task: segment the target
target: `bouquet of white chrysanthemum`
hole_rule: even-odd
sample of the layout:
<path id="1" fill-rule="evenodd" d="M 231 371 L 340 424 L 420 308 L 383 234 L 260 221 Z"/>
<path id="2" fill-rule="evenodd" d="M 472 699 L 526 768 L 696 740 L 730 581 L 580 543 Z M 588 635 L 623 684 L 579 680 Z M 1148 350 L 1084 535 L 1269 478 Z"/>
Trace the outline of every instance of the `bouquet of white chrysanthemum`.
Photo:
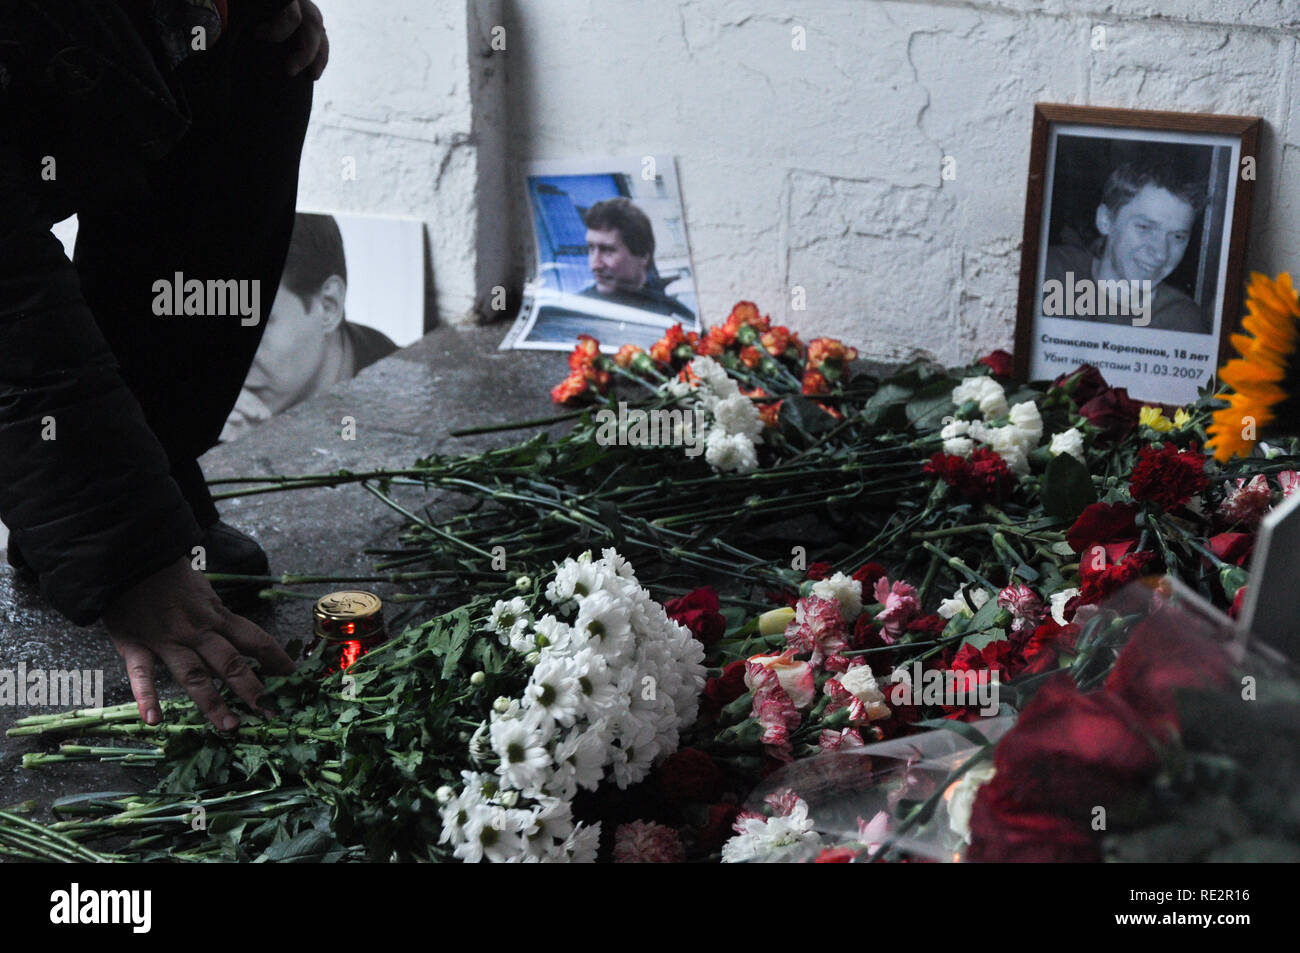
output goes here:
<path id="1" fill-rule="evenodd" d="M 579 788 L 593 790 L 609 776 L 621 789 L 645 779 L 652 765 L 676 749 L 680 731 L 694 722 L 704 681 L 703 646 L 639 585 L 629 563 L 611 548 L 595 561 L 587 554 L 560 564 L 544 595 L 556 610 L 535 620 L 522 597 L 496 603 L 488 624 L 533 670 L 520 698 L 497 697 L 491 715 L 470 740 L 470 760 L 489 770 L 464 772 L 461 791 L 441 790 L 443 839 L 462 860 L 522 861 L 595 860 L 599 829 L 574 823 L 569 803 Z"/>

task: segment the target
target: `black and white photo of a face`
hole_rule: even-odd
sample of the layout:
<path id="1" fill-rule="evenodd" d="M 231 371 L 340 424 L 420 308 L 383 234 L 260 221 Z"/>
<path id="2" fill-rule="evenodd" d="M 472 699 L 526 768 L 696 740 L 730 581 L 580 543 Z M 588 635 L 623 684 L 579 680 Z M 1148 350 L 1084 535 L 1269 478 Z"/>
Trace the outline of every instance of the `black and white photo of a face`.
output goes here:
<path id="1" fill-rule="evenodd" d="M 1213 333 L 1220 297 L 1220 259 L 1227 240 L 1226 194 L 1233 161 L 1227 146 L 1117 135 L 1061 134 L 1054 138 L 1044 226 L 1040 313 L 1045 317 L 1208 335 Z"/>

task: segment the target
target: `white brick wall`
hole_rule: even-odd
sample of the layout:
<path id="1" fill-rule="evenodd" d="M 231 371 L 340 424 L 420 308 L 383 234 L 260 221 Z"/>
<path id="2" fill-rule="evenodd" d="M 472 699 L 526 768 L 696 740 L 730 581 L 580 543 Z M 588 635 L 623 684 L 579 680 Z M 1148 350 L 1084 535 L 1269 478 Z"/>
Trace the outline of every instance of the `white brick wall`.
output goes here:
<path id="1" fill-rule="evenodd" d="M 1294 105 L 1300 8 L 1287 0 L 1005 0 L 1001 2 L 881 2 L 874 0 L 515 0 L 507 8 L 512 159 L 671 152 L 677 154 L 705 322 L 720 321 L 734 301 L 745 296 L 804 333 L 840 335 L 874 358 L 964 360 L 974 352 L 1011 345 L 1032 115 L 1034 101 L 1261 115 L 1265 121 L 1248 267 L 1271 270 L 1300 265 L 1300 104 Z M 789 311 L 793 285 L 807 288 L 807 312 Z M 1089 42 L 1095 25 L 1106 27 L 1106 50 L 1094 52 Z M 944 154 L 957 160 L 956 181 L 939 179 Z M 794 27 L 806 30 L 807 51 L 791 49 Z"/>

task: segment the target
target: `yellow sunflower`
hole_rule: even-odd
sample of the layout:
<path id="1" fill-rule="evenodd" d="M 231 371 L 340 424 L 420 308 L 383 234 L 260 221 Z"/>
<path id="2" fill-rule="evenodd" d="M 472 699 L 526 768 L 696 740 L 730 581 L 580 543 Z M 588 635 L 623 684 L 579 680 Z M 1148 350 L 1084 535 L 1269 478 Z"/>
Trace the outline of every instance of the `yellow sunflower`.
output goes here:
<path id="1" fill-rule="evenodd" d="M 1248 288 L 1247 316 L 1243 320 L 1244 333 L 1233 333 L 1230 340 L 1241 356 L 1231 360 L 1220 369 L 1219 378 L 1233 391 L 1217 394 L 1216 398 L 1228 401 L 1229 407 L 1214 412 L 1213 423 L 1207 428 L 1208 444 L 1219 462 L 1250 454 L 1260 430 L 1282 417 L 1289 418 L 1294 410 L 1300 368 L 1297 364 L 1296 353 L 1300 329 L 1300 303 L 1288 273 L 1282 273 L 1275 281 L 1260 273 L 1253 273 Z"/>

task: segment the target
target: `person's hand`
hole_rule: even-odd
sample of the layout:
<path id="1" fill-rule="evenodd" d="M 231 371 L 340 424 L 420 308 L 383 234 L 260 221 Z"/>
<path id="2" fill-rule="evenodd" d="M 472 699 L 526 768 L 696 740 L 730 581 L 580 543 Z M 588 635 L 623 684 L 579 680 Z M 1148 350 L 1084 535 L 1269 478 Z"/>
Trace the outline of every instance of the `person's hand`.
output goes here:
<path id="1" fill-rule="evenodd" d="M 285 66 L 289 76 L 295 76 L 306 69 L 314 81 L 320 78 L 327 64 L 329 56 L 329 44 L 320 10 L 312 0 L 292 0 L 274 17 L 258 26 L 256 34 L 259 39 L 275 44 L 291 42 L 291 51 Z"/>
<path id="2" fill-rule="evenodd" d="M 154 680 L 155 661 L 159 658 L 214 726 L 223 731 L 235 730 L 240 721 L 222 699 L 212 680 L 222 678 L 245 703 L 256 710 L 265 688 L 243 656 L 255 657 L 267 674 L 289 674 L 295 666 L 290 658 L 263 629 L 227 609 L 203 574 L 191 568 L 189 560 L 183 556 L 115 598 L 101 616 L 116 650 L 122 656 L 141 717 L 149 725 L 159 725 L 162 716 Z"/>

